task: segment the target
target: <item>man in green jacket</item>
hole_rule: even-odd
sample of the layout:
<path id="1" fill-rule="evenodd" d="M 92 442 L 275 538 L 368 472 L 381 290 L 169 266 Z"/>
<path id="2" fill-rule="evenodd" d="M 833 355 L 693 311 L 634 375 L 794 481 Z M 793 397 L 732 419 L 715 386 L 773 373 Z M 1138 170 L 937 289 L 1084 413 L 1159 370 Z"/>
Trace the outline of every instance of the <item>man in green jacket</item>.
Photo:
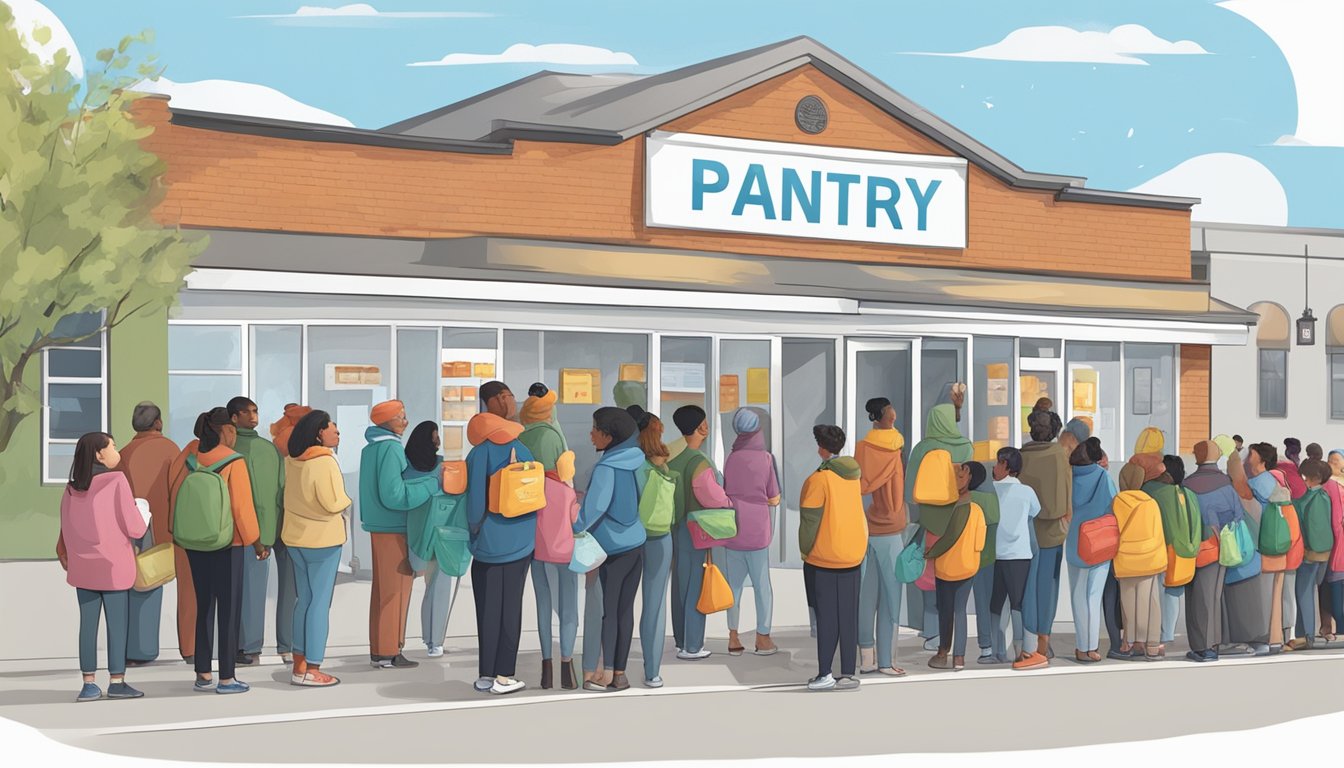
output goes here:
<path id="1" fill-rule="evenodd" d="M 277 562 L 277 599 L 275 619 L 277 650 L 286 664 L 292 664 L 292 628 L 297 596 L 293 570 L 288 551 L 280 537 L 283 514 L 284 479 L 283 459 L 272 442 L 258 435 L 258 405 L 247 397 L 239 396 L 228 401 L 226 408 L 237 432 L 236 451 L 243 456 L 250 478 L 262 545 L 272 549 L 274 557 L 262 560 L 251 557 L 244 558 L 240 629 L 236 663 L 244 666 L 258 664 L 264 641 L 266 599 L 271 559 Z"/>
<path id="2" fill-rule="evenodd" d="M 1021 449 L 1023 465 L 1018 479 L 1033 490 L 1039 499 L 1041 510 L 1033 522 L 1036 544 L 1023 605 L 1024 624 L 1027 632 L 1024 642 L 1028 657 L 1014 663 L 1014 669 L 1028 669 L 1045 666 L 1053 655 L 1049 642 L 1058 604 L 1061 567 L 1064 555 L 1064 546 L 1072 512 L 1072 475 L 1066 451 L 1056 440 L 1063 426 L 1054 412 L 1035 411 L 1027 417 L 1031 440 Z"/>
<path id="3" fill-rule="evenodd" d="M 361 527 L 370 534 L 373 572 L 370 609 L 370 641 L 371 663 L 375 668 L 413 668 L 419 664 L 405 658 L 400 651 L 404 647 L 407 616 L 414 576 L 408 562 L 407 513 L 427 502 L 433 492 L 435 475 L 408 481 L 402 477 L 408 463 L 400 437 L 409 424 L 401 401 L 393 400 L 375 405 L 370 413 L 372 425 L 365 432 L 366 445 L 361 452 L 359 487 L 359 507 Z"/>

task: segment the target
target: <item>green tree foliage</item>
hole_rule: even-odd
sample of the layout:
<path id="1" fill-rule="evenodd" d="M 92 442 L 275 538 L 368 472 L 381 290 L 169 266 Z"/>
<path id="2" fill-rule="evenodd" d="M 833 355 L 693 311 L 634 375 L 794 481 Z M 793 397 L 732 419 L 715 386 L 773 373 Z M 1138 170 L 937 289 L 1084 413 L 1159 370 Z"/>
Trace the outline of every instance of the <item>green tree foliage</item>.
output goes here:
<path id="1" fill-rule="evenodd" d="M 0 136 L 0 452 L 7 450 L 17 425 L 40 407 L 40 395 L 23 382 L 30 365 L 40 364 L 41 352 L 49 347 L 72 343 L 112 328 L 137 312 L 161 311 L 175 303 L 191 261 L 205 248 L 206 239 L 188 239 L 179 231 L 158 226 L 150 214 L 164 194 L 164 163 L 138 144 L 151 130 L 132 121 L 128 108 L 138 96 L 125 89 L 145 77 L 158 77 L 152 57 L 135 64 L 129 52 L 138 44 L 152 43 L 151 32 L 123 38 L 117 46 L 97 52 L 98 69 L 89 71 L 82 82 L 67 72 L 69 57 L 63 49 L 47 64 L 28 48 L 16 29 L 9 7 L 0 2 Z M 102 313 L 103 325 L 85 336 L 63 337 L 55 332 L 62 317 L 83 313 Z M 49 40 L 50 29 L 37 29 L 32 36 L 39 45 Z"/>

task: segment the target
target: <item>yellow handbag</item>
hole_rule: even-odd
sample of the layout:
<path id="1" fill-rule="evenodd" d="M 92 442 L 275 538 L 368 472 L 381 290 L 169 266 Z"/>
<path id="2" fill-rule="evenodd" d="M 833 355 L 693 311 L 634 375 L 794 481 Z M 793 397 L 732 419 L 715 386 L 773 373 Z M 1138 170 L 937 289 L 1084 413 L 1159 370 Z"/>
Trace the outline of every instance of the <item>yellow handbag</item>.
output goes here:
<path id="1" fill-rule="evenodd" d="M 136 578 L 133 586 L 136 591 L 145 592 L 154 590 L 175 579 L 175 561 L 172 542 L 164 542 L 136 554 Z"/>
<path id="2" fill-rule="evenodd" d="M 735 605 L 731 588 L 721 571 L 712 561 L 711 551 L 707 550 L 705 559 L 701 590 L 696 609 L 703 614 L 707 615 L 726 610 Z"/>
<path id="3" fill-rule="evenodd" d="M 506 518 L 517 517 L 541 510 L 545 505 L 545 478 L 543 465 L 537 461 L 517 462 L 516 450 L 512 450 L 509 464 L 490 477 L 488 508 Z"/>

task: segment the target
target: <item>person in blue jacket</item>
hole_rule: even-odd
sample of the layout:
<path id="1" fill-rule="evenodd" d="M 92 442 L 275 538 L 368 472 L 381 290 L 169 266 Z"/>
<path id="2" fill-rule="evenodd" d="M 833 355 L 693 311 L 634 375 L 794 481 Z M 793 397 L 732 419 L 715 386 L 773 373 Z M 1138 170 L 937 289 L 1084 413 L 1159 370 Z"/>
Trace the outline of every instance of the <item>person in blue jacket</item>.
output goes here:
<path id="1" fill-rule="evenodd" d="M 643 467 L 645 456 L 638 442 L 638 427 L 632 416 L 621 408 L 603 407 L 594 412 L 591 441 L 602 456 L 594 468 L 574 529 L 576 533 L 587 531 L 608 555 L 598 571 L 603 597 L 602 654 L 612 682 L 605 686 L 593 679 L 585 683 L 585 690 L 623 690 L 630 687 L 625 672 L 634 630 L 634 603 L 643 568 L 643 551 L 646 535 L 637 507 L 647 475 L 637 471 Z"/>
<path id="2" fill-rule="evenodd" d="M 523 595 L 535 546 L 537 514 L 533 512 L 514 517 L 505 517 L 489 505 L 489 479 L 511 463 L 533 461 L 533 455 L 518 438 L 523 430 L 522 425 L 487 411 L 474 416 L 468 424 L 468 440 L 473 446 L 467 457 L 467 515 L 472 557 L 471 573 L 478 628 L 478 679 L 474 686 L 477 691 L 503 695 L 523 689 L 526 683 L 514 678 L 522 624 Z"/>
<path id="3" fill-rule="evenodd" d="M 1079 535 L 1082 524 L 1097 519 L 1110 512 L 1116 489 L 1102 465 L 1106 458 L 1098 438 L 1091 437 L 1076 448 L 1070 458 L 1072 469 L 1072 516 L 1067 534 L 1065 552 L 1070 580 L 1072 604 L 1076 635 L 1076 660 L 1085 663 L 1100 662 L 1099 639 L 1102 594 L 1111 565 L 1110 561 L 1090 566 L 1079 556 Z"/>

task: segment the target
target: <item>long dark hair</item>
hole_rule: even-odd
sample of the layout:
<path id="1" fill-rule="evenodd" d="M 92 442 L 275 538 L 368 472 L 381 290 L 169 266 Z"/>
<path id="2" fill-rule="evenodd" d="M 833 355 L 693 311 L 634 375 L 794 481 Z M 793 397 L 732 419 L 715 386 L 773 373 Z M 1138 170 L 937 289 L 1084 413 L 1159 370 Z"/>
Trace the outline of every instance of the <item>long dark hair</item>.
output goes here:
<path id="1" fill-rule="evenodd" d="M 423 472 L 431 471 L 438 465 L 438 450 L 433 441 L 433 436 L 438 432 L 439 426 L 434 421 L 423 421 L 415 427 L 407 441 L 404 450 L 409 464 L 417 470 Z"/>
<path id="2" fill-rule="evenodd" d="M 603 407 L 596 410 L 593 415 L 593 423 L 596 430 L 609 436 L 612 440 L 607 449 L 615 448 L 623 443 L 639 431 L 635 419 L 624 409 L 613 407 Z"/>
<path id="3" fill-rule="evenodd" d="M 200 414 L 196 422 L 194 432 L 199 438 L 198 452 L 203 453 L 208 452 L 219 446 L 221 441 L 220 428 L 232 425 L 232 421 L 227 409 L 223 407 L 216 407 Z"/>
<path id="4" fill-rule="evenodd" d="M 287 452 L 289 456 L 296 459 L 302 456 L 309 448 L 319 444 L 319 434 L 331 424 L 331 417 L 326 411 L 314 410 L 302 416 L 291 432 L 287 446 Z"/>
<path id="5" fill-rule="evenodd" d="M 96 455 L 109 445 L 113 439 L 111 435 L 103 432 L 92 432 L 81 436 L 76 446 L 70 473 L 68 485 L 72 490 L 83 492 L 89 489 L 97 460 Z"/>

